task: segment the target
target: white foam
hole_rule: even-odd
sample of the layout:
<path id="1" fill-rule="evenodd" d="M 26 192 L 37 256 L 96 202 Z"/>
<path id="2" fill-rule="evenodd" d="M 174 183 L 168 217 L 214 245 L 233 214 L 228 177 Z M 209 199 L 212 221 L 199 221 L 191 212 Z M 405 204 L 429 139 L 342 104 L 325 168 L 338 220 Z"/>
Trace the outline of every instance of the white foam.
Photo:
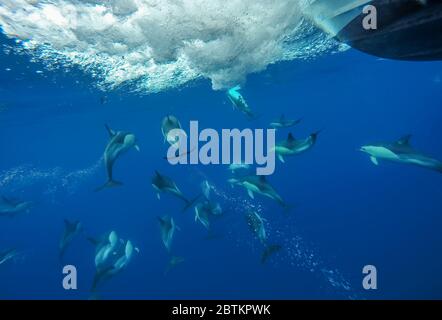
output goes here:
<path id="1" fill-rule="evenodd" d="M 190 81 L 201 78 L 211 79 L 214 89 L 223 89 L 245 81 L 248 74 L 264 70 L 269 64 L 299 58 L 308 58 L 336 48 L 336 44 L 322 34 L 317 34 L 313 27 L 304 21 L 301 12 L 301 3 L 307 0 L 101 0 L 1 0 L 0 5 L 0 25 L 6 35 L 23 40 L 23 45 L 39 57 L 45 59 L 48 64 L 78 65 L 94 76 L 102 87 L 111 89 L 129 82 L 141 92 L 156 92 L 180 86 Z"/>

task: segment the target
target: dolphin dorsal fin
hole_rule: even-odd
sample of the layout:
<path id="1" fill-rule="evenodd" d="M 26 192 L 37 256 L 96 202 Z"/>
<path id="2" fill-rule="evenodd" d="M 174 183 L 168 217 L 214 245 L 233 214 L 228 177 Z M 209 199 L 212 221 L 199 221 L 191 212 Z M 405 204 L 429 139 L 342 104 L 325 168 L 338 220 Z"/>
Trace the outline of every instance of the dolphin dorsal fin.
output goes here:
<path id="1" fill-rule="evenodd" d="M 65 219 L 64 220 L 64 221 L 66 228 L 69 228 L 74 224 L 69 221 L 70 220 Z"/>
<path id="2" fill-rule="evenodd" d="M 290 143 L 295 141 L 296 140 L 293 135 L 294 134 L 290 133 L 288 135 L 287 141 Z"/>
<path id="3" fill-rule="evenodd" d="M 399 145 L 404 146 L 410 146 L 410 142 L 412 135 L 410 134 L 405 136 L 404 136 L 399 139 L 396 143 Z"/>
<path id="4" fill-rule="evenodd" d="M 114 130 L 109 127 L 109 125 L 105 124 L 105 127 L 108 132 L 108 133 L 110 137 L 110 138 L 114 137 L 116 133 L 115 132 Z"/>
<path id="5" fill-rule="evenodd" d="M 87 239 L 92 245 L 97 246 L 100 242 L 101 241 L 92 237 L 87 237 Z"/>

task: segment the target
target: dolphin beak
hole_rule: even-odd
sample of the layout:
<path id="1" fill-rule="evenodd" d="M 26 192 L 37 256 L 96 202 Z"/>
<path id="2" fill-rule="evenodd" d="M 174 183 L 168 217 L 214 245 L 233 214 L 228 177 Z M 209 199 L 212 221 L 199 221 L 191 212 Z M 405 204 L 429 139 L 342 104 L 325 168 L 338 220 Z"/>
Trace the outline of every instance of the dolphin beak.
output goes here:
<path id="1" fill-rule="evenodd" d="M 134 145 L 134 147 L 139 153 L 140 151 L 140 147 L 138 145 Z"/>

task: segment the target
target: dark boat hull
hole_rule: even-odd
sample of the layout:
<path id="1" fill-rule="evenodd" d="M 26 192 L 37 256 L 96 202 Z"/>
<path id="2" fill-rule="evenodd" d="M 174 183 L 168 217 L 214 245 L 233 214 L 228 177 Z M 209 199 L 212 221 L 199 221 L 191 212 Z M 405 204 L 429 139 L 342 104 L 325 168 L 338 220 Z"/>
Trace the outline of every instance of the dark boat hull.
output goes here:
<path id="1" fill-rule="evenodd" d="M 330 15 L 318 20 L 320 26 L 327 26 L 325 29 L 338 39 L 356 49 L 379 57 L 402 60 L 423 61 L 442 60 L 442 0 L 372 0 L 360 5 L 357 0 L 348 0 L 344 7 L 342 0 L 328 0 L 327 9 L 321 8 L 322 18 L 325 11 L 329 11 Z M 367 5 L 374 5 L 377 10 L 377 29 L 373 30 L 364 28 L 363 21 L 366 16 L 362 9 Z M 315 2 L 322 6 L 321 0 Z M 334 8 L 332 2 L 337 4 Z"/>

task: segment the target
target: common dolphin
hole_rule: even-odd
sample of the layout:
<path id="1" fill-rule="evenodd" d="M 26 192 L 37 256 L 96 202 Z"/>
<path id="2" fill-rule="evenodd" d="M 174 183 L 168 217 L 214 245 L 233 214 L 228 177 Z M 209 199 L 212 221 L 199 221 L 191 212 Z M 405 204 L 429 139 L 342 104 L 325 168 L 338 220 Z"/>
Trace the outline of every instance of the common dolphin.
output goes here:
<path id="1" fill-rule="evenodd" d="M 246 220 L 249 227 L 252 233 L 259 239 L 261 243 L 265 245 L 267 241 L 267 236 L 265 227 L 264 223 L 265 219 L 260 216 L 257 212 L 253 211 L 249 211 L 246 215 Z"/>
<path id="2" fill-rule="evenodd" d="M 246 171 L 250 169 L 250 165 L 249 164 L 239 163 L 238 164 L 232 163 L 234 164 L 230 164 L 228 168 L 233 174 L 235 174 L 239 171 L 243 171 L 242 170 Z"/>
<path id="3" fill-rule="evenodd" d="M 305 152 L 311 149 L 316 143 L 319 132 L 315 132 L 308 137 L 304 139 L 295 139 L 293 135 L 290 133 L 285 141 L 280 142 L 275 145 L 274 150 L 279 160 L 284 163 L 285 161 L 284 156 L 288 156 L 297 155 Z"/>
<path id="4" fill-rule="evenodd" d="M 210 184 L 207 180 L 204 180 L 201 184 L 202 195 L 207 199 L 210 199 L 210 195 L 212 190 L 214 190 L 214 186 Z"/>
<path id="5" fill-rule="evenodd" d="M 438 0 L 336 0 L 316 0 L 310 2 L 303 10 L 304 15 L 311 18 L 318 26 L 338 40 L 356 49 L 379 57 L 392 59 L 420 61 L 442 60 L 442 37 L 435 35 L 442 34 L 442 2 Z"/>
<path id="6" fill-rule="evenodd" d="M 13 217 L 25 211 L 27 211 L 31 208 L 32 204 L 32 202 L 22 201 L 5 197 L 6 196 L 2 196 L 1 198 L 0 196 L 0 216 Z"/>
<path id="7" fill-rule="evenodd" d="M 15 249 L 11 248 L 4 251 L 0 252 L 0 266 L 15 258 L 15 257 L 19 255 L 19 252 Z"/>
<path id="8" fill-rule="evenodd" d="M 165 270 L 164 275 L 166 275 L 173 269 L 177 266 L 185 261 L 185 259 L 181 257 L 176 256 L 172 256 Z"/>
<path id="9" fill-rule="evenodd" d="M 406 164 L 410 164 L 429 169 L 440 172 L 442 173 L 442 162 L 420 153 L 413 148 L 410 143 L 411 135 L 407 135 L 392 143 L 381 143 L 365 145 L 360 148 L 361 151 L 370 155 L 370 159 L 375 165 L 379 165 L 379 160 L 386 160 Z"/>
<path id="10" fill-rule="evenodd" d="M 133 148 L 140 152 L 139 146 L 136 143 L 136 138 L 134 134 L 126 132 L 119 131 L 117 132 L 113 130 L 107 125 L 105 125 L 106 129 L 108 132 L 110 139 L 105 149 L 104 154 L 104 160 L 107 173 L 108 181 L 102 186 L 96 189 L 96 191 L 100 191 L 106 188 L 121 186 L 123 183 L 113 180 L 113 167 L 117 159 L 128 151 Z"/>
<path id="11" fill-rule="evenodd" d="M 158 217 L 158 220 L 160 225 L 160 229 L 162 241 L 167 250 L 170 252 L 173 239 L 176 230 L 179 230 L 175 224 L 173 217 L 165 216 L 163 217 Z"/>
<path id="12" fill-rule="evenodd" d="M 114 252 L 112 263 L 109 264 L 102 268 L 98 268 L 94 277 L 91 291 L 95 291 L 98 285 L 106 280 L 111 278 L 125 269 L 130 262 L 133 256 L 133 252 L 136 251 L 131 241 L 123 242 L 122 240 L 121 245 L 115 253 Z"/>
<path id="13" fill-rule="evenodd" d="M 210 219 L 211 217 L 220 216 L 222 215 L 222 209 L 219 203 L 214 202 L 207 200 L 200 202 L 195 206 L 195 221 L 199 221 L 208 231 L 210 228 Z"/>
<path id="14" fill-rule="evenodd" d="M 184 211 L 191 207 L 196 199 L 191 201 L 186 198 L 177 186 L 175 182 L 170 178 L 161 174 L 157 171 L 155 171 L 155 175 L 152 179 L 152 185 L 154 189 L 157 193 L 157 198 L 160 199 L 160 193 L 169 193 L 177 197 L 185 202 L 186 204 L 183 210 Z"/>
<path id="15" fill-rule="evenodd" d="M 95 262 L 96 272 L 92 286 L 92 291 L 95 291 L 98 285 L 104 281 L 109 279 L 124 269 L 128 265 L 132 258 L 134 251 L 138 252 L 139 250 L 133 246 L 132 241 L 124 241 L 123 239 L 119 239 L 115 231 L 111 231 L 107 236 L 100 240 L 88 239 L 96 245 L 96 252 L 94 262 Z"/>
<path id="16" fill-rule="evenodd" d="M 232 178 L 227 181 L 232 185 L 236 185 L 241 186 L 245 188 L 250 198 L 254 199 L 254 193 L 260 194 L 278 202 L 283 208 L 288 208 L 288 206 L 281 197 L 276 191 L 267 181 L 266 176 L 260 176 L 252 175 L 254 176 L 249 176 L 237 178 Z"/>
<path id="17" fill-rule="evenodd" d="M 74 237 L 78 235 L 81 231 L 82 230 L 82 226 L 80 221 L 76 221 L 72 222 L 66 219 L 64 221 L 65 227 L 64 232 L 61 239 L 60 238 L 59 247 L 59 255 L 60 259 L 62 259 L 64 255 L 67 248 L 72 241 Z"/>
<path id="18" fill-rule="evenodd" d="M 292 127 L 300 123 L 301 121 L 301 119 L 295 120 L 291 120 L 286 118 L 285 115 L 281 115 L 279 119 L 271 122 L 269 126 L 275 129 L 287 128 Z"/>
<path id="19" fill-rule="evenodd" d="M 97 241 L 91 240 L 96 246 L 96 250 L 94 262 L 97 269 L 101 268 L 108 263 L 109 259 L 114 255 L 118 247 L 119 243 L 119 239 L 117 234 L 115 231 L 111 231 L 109 234 L 102 239 Z"/>
<path id="20" fill-rule="evenodd" d="M 167 115 L 162 121 L 161 125 L 161 129 L 164 139 L 165 143 L 166 141 L 171 145 L 173 145 L 178 142 L 178 136 L 170 136 L 169 138 L 169 132 L 176 129 L 182 129 L 181 125 L 179 121 L 176 117 L 172 115 Z"/>
<path id="21" fill-rule="evenodd" d="M 236 109 L 247 115 L 250 119 L 255 117 L 251 109 L 244 98 L 239 91 L 240 89 L 241 91 L 241 86 L 235 86 L 237 87 L 232 88 L 227 91 L 227 95 L 229 99 L 233 105 L 234 109 Z"/>
<path id="22" fill-rule="evenodd" d="M 253 235 L 258 238 L 261 243 L 264 247 L 263 252 L 261 256 L 261 263 L 265 263 L 271 255 L 281 250 L 283 248 L 278 244 L 269 245 L 267 241 L 268 240 L 265 225 L 265 219 L 260 216 L 257 212 L 250 210 L 246 215 L 246 220 L 249 227 Z"/>

